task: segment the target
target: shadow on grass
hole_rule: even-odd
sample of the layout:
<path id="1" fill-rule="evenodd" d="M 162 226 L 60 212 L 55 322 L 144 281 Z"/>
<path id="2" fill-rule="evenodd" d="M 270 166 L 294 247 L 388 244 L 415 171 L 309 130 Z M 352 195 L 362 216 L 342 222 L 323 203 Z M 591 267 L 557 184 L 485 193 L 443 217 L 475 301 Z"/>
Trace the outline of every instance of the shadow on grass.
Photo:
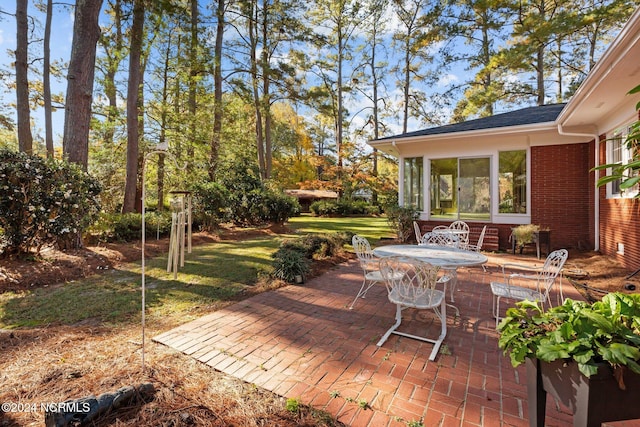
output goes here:
<path id="1" fill-rule="evenodd" d="M 246 289 L 255 285 L 261 272 L 268 273 L 271 263 L 271 255 L 279 246 L 279 239 L 270 238 L 210 244 L 195 247 L 191 254 L 185 254 L 185 264 L 179 270 L 175 280 L 173 273 L 167 273 L 167 255 L 148 260 L 145 269 L 146 305 L 148 309 L 169 316 L 237 299 Z M 71 325 L 90 319 L 97 323 L 116 324 L 139 320 L 141 308 L 141 274 L 140 263 L 123 265 L 120 269 L 109 271 L 77 281 L 26 292 L 14 293 L 9 292 L 0 295 L 0 327 L 38 327 L 46 325 Z"/>

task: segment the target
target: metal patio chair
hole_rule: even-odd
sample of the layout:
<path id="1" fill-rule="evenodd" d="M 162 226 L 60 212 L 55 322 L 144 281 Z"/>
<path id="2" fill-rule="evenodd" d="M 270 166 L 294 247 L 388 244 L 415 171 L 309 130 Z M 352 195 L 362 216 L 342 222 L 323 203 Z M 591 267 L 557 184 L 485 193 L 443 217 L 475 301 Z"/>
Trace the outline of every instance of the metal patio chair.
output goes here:
<path id="1" fill-rule="evenodd" d="M 466 250 L 469 243 L 469 226 L 465 221 L 457 220 L 450 224 L 449 229 L 454 230 L 460 241 L 460 245 L 459 247 Z"/>
<path id="2" fill-rule="evenodd" d="M 411 257 L 392 256 L 379 259 L 380 271 L 386 282 L 389 300 L 396 305 L 395 323 L 382 337 L 377 344 L 378 347 L 382 346 L 392 333 L 398 335 L 435 344 L 428 359 L 434 361 L 447 332 L 446 317 L 446 301 L 444 292 L 435 288 L 438 278 L 438 267 Z M 402 322 L 402 311 L 408 308 L 412 308 L 420 310 L 432 310 L 441 322 L 440 335 L 435 339 L 403 332 L 397 330 Z"/>
<path id="3" fill-rule="evenodd" d="M 374 255 L 367 239 L 358 235 L 354 235 L 352 238 L 352 244 L 360 265 L 363 271 L 363 282 L 355 298 L 349 307 L 352 310 L 358 298 L 365 298 L 367 292 L 373 285 L 379 282 L 384 283 L 384 279 L 379 270 L 379 258 Z"/>
<path id="4" fill-rule="evenodd" d="M 543 266 L 538 268 L 511 263 L 507 263 L 502 266 L 504 279 L 504 282 L 491 282 L 490 286 L 493 296 L 493 314 L 496 320 L 496 327 L 498 326 L 500 313 L 500 299 L 505 298 L 520 301 L 524 300 L 537 301 L 541 302 L 544 308 L 545 304 L 551 307 L 550 292 L 568 257 L 568 252 L 565 248 L 551 252 L 547 257 Z M 506 275 L 506 268 L 515 268 L 519 272 Z M 528 282 L 534 284 L 529 286 L 517 286 Z"/>

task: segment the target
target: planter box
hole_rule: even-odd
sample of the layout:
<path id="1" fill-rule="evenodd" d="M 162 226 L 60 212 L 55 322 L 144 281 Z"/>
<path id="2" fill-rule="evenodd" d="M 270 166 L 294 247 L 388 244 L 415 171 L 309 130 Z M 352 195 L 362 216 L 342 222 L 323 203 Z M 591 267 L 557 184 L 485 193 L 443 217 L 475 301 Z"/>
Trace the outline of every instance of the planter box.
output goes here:
<path id="1" fill-rule="evenodd" d="M 551 252 L 551 230 L 540 230 L 533 232 L 533 240 L 532 244 L 535 244 L 537 257 L 539 260 L 541 257 L 541 246 L 546 246 L 546 255 L 548 256 Z M 515 254 L 517 248 L 519 248 L 521 254 L 522 254 L 524 246 L 519 246 L 515 234 L 512 233 L 511 237 L 512 247 L 512 252 Z"/>
<path id="2" fill-rule="evenodd" d="M 602 422 L 635 419 L 640 418 L 640 376 L 626 370 L 624 377 L 626 391 L 620 389 L 611 369 L 608 365 L 603 364 L 596 374 L 588 378 L 580 373 L 576 363 L 565 364 L 562 360 L 548 363 L 533 359 L 526 359 L 527 373 L 527 384 L 530 427 L 544 427 L 546 402 L 546 394 L 550 394 L 571 410 L 574 418 L 573 427 L 600 427 Z"/>

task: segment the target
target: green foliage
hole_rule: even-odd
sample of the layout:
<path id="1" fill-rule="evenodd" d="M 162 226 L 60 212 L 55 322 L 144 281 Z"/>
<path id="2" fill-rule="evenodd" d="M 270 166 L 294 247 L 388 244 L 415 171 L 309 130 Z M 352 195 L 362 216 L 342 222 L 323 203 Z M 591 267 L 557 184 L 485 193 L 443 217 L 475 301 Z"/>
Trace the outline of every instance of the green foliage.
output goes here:
<path id="1" fill-rule="evenodd" d="M 310 234 L 294 239 L 290 239 L 283 241 L 279 248 L 273 255 L 273 276 L 291 283 L 295 281 L 296 276 L 304 277 L 309 273 L 311 260 L 333 257 L 339 253 L 349 237 L 346 233 L 337 233 L 333 234 Z"/>
<path id="2" fill-rule="evenodd" d="M 298 413 L 300 409 L 300 405 L 301 405 L 299 400 L 295 398 L 288 398 L 286 401 L 286 410 L 293 413 Z"/>
<path id="3" fill-rule="evenodd" d="M 210 230 L 220 223 L 226 221 L 229 217 L 229 211 L 228 200 L 230 196 L 229 191 L 226 187 L 219 183 L 213 182 L 205 182 L 196 184 L 193 188 L 193 212 L 199 219 L 205 229 Z"/>
<path id="4" fill-rule="evenodd" d="M 39 251 L 43 245 L 54 244 L 71 238 L 88 227 L 97 215 L 100 208 L 98 197 L 101 190 L 99 184 L 79 167 L 74 164 L 6 150 L 0 150 L 0 186 L 3 196 L 0 200 L 0 227 L 5 230 L 2 243 L 5 254 L 25 254 L 34 250 Z"/>
<path id="5" fill-rule="evenodd" d="M 137 240 L 141 238 L 142 224 L 141 214 L 137 213 L 115 214 L 101 213 L 98 220 L 91 226 L 87 230 L 87 236 L 91 241 L 106 242 L 121 242 Z M 146 212 L 145 217 L 146 237 L 161 236 L 166 236 L 170 234 L 172 218 L 170 212 Z"/>
<path id="6" fill-rule="evenodd" d="M 629 163 L 623 164 L 616 163 L 599 165 L 591 170 L 594 171 L 611 169 L 609 174 L 599 178 L 597 182 L 597 186 L 602 186 L 608 183 L 620 180 L 620 190 L 628 190 L 640 183 L 640 156 L 638 150 L 638 145 L 640 141 L 640 120 L 638 120 L 631 125 L 625 141 L 626 147 L 633 152 L 633 158 Z M 629 94 L 640 93 L 640 84 L 627 93 Z M 640 111 L 640 101 L 635 105 L 636 111 Z M 640 192 L 634 197 L 640 199 Z"/>
<path id="7" fill-rule="evenodd" d="M 413 206 L 406 207 L 396 206 L 391 206 L 386 209 L 387 217 L 391 228 L 396 234 L 398 238 L 401 242 L 408 242 L 414 233 L 413 228 L 413 221 L 417 220 L 419 215 L 417 209 Z"/>
<path id="8" fill-rule="evenodd" d="M 380 208 L 362 200 L 342 199 L 337 201 L 327 200 L 321 200 L 313 202 L 310 206 L 310 211 L 317 216 L 338 216 L 361 215 L 374 215 L 380 213 Z"/>
<path id="9" fill-rule="evenodd" d="M 303 279 L 310 272 L 310 261 L 302 251 L 290 248 L 281 248 L 273 255 L 274 259 L 273 264 L 273 277 L 283 280 L 289 283 L 294 283 L 296 280 L 296 275 Z"/>
<path id="10" fill-rule="evenodd" d="M 607 363 L 614 368 L 625 366 L 640 375 L 640 294 L 611 293 L 604 296 L 602 300 L 591 304 L 584 302 L 567 299 L 563 305 L 543 311 L 538 303 L 527 301 L 517 303 L 516 307 L 508 309 L 505 317 L 498 327 L 500 333 L 499 346 L 505 353 L 509 352 L 512 365 L 516 367 L 529 357 L 548 362 L 560 359 L 578 363 L 579 370 L 587 377 L 596 374 L 598 363 Z"/>

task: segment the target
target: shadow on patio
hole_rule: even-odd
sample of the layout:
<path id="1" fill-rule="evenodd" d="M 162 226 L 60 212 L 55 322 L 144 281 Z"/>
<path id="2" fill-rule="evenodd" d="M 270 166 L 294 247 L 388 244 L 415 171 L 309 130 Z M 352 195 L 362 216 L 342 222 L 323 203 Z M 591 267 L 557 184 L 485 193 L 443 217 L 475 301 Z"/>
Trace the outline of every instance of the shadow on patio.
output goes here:
<path id="1" fill-rule="evenodd" d="M 448 310 L 448 334 L 438 356 L 434 362 L 428 361 L 431 344 L 393 335 L 381 348 L 376 347 L 377 340 L 394 322 L 395 306 L 388 302 L 384 285 L 374 286 L 364 299 L 359 299 L 352 311 L 347 308 L 361 284 L 361 270 L 355 261 L 349 261 L 301 286 L 290 286 L 257 295 L 157 336 L 153 339 L 191 356 L 215 369 L 289 398 L 298 398 L 301 402 L 327 411 L 348 426 L 405 426 L 412 421 L 422 421 L 424 426 L 528 426 L 525 365 L 515 369 L 498 348 L 494 320 L 491 314 L 491 296 L 488 281 L 499 279 L 495 272 L 483 281 L 478 269 L 473 269 L 474 275 L 461 271 L 455 300 L 462 317 L 456 318 L 453 310 Z M 433 325 L 435 336 L 439 330 L 438 321 L 432 324 L 433 314 L 406 310 L 403 327 L 429 329 Z M 560 426 L 572 424 L 572 416 L 548 398 L 547 425 Z M 579 294 L 564 281 L 564 297 L 579 298 Z"/>

